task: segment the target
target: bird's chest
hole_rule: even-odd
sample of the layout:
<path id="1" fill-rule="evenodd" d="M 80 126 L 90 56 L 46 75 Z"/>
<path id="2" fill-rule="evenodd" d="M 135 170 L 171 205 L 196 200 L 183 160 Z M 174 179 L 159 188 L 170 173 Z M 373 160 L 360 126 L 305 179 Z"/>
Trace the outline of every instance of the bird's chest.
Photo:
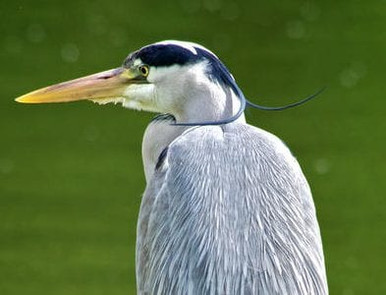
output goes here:
<path id="1" fill-rule="evenodd" d="M 158 172 L 146 191 L 142 203 L 138 226 L 137 265 L 140 277 L 144 279 L 143 286 L 152 290 L 165 286 L 178 289 L 169 289 L 164 294 L 179 293 L 178 288 L 184 288 L 190 285 L 195 290 L 192 294 L 204 294 L 208 292 L 208 288 L 213 288 L 215 282 L 221 277 L 231 277 L 241 273 L 247 269 L 246 261 L 249 238 L 255 230 L 252 223 L 257 210 L 247 198 L 254 198 L 247 189 L 249 178 L 247 170 L 238 171 L 227 156 L 221 157 L 214 153 L 196 163 L 187 164 L 183 160 L 171 164 L 180 166 L 183 171 L 169 166 L 167 172 Z M 235 288 L 235 286 L 225 285 L 220 288 Z M 237 175 L 237 177 L 230 177 L 227 173 Z M 226 174 L 223 169 L 228 170 Z"/>

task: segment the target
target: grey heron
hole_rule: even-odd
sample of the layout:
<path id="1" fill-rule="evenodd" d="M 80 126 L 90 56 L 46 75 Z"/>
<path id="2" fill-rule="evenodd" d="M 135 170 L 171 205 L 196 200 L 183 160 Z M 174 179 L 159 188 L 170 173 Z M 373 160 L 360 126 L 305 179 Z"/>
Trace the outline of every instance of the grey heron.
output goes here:
<path id="1" fill-rule="evenodd" d="M 41 89 L 19 97 L 17 101 L 27 103 L 40 103 L 91 100 L 100 104 L 119 103 L 128 108 L 161 113 L 147 128 L 144 135 L 142 152 L 145 175 L 147 185 L 141 203 L 137 229 L 136 270 L 138 294 L 311 294 L 328 294 L 328 290 L 320 232 L 310 188 L 297 161 L 283 142 L 273 134 L 245 123 L 244 110 L 248 103 L 229 71 L 213 52 L 195 43 L 176 41 L 163 41 L 146 46 L 130 54 L 121 67 Z"/>

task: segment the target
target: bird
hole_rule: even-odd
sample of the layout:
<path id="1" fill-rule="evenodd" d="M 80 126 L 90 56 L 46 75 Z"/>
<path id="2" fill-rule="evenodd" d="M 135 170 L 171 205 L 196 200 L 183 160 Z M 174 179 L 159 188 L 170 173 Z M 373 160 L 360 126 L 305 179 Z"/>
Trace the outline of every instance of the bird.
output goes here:
<path id="1" fill-rule="evenodd" d="M 112 103 L 121 104 L 126 108 L 158 113 L 145 130 L 142 146 L 142 154 L 146 186 L 141 202 L 137 226 L 136 247 L 136 270 L 137 294 L 220 294 L 295 295 L 299 294 L 318 295 L 329 294 L 321 235 L 311 190 L 298 162 L 284 142 L 273 134 L 247 123 L 244 112 L 247 106 L 271 110 L 283 109 L 303 103 L 309 99 L 284 107 L 266 107 L 255 104 L 246 99 L 229 70 L 213 52 L 199 44 L 184 41 L 168 40 L 147 45 L 129 54 L 120 67 L 37 90 L 15 99 L 22 103 L 49 103 L 88 100 L 101 104 Z"/>

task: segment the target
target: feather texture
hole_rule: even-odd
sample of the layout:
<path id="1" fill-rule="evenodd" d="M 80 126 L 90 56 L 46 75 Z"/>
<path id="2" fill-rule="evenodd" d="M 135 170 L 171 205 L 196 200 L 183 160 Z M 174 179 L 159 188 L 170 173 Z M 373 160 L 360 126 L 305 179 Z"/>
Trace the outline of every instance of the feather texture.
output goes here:
<path id="1" fill-rule="evenodd" d="M 137 276 L 138 294 L 308 294 L 328 294 L 321 239 L 310 189 L 296 160 L 282 142 L 272 134 L 244 123 L 235 122 L 226 125 L 193 127 L 183 131 L 170 142 L 162 163 L 150 178 L 142 200 L 137 233 Z M 164 128 L 175 128 L 165 123 Z M 156 128 L 161 128 L 158 121 Z"/>

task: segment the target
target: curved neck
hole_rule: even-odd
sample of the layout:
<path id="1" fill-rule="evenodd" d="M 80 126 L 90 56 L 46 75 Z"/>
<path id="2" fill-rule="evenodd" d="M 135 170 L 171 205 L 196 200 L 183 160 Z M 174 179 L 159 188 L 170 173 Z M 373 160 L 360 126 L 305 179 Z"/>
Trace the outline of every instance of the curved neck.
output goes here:
<path id="1" fill-rule="evenodd" d="M 183 106 L 182 111 L 176 113 L 175 116 L 178 123 L 186 123 L 210 121 L 219 121 L 233 116 L 239 111 L 241 102 L 234 92 L 229 88 L 222 87 L 216 83 L 210 82 L 210 85 L 200 85 L 200 88 L 196 89 L 191 89 L 189 90 L 195 93 L 185 100 L 185 104 Z M 245 123 L 245 118 L 244 114 L 236 121 Z"/>

